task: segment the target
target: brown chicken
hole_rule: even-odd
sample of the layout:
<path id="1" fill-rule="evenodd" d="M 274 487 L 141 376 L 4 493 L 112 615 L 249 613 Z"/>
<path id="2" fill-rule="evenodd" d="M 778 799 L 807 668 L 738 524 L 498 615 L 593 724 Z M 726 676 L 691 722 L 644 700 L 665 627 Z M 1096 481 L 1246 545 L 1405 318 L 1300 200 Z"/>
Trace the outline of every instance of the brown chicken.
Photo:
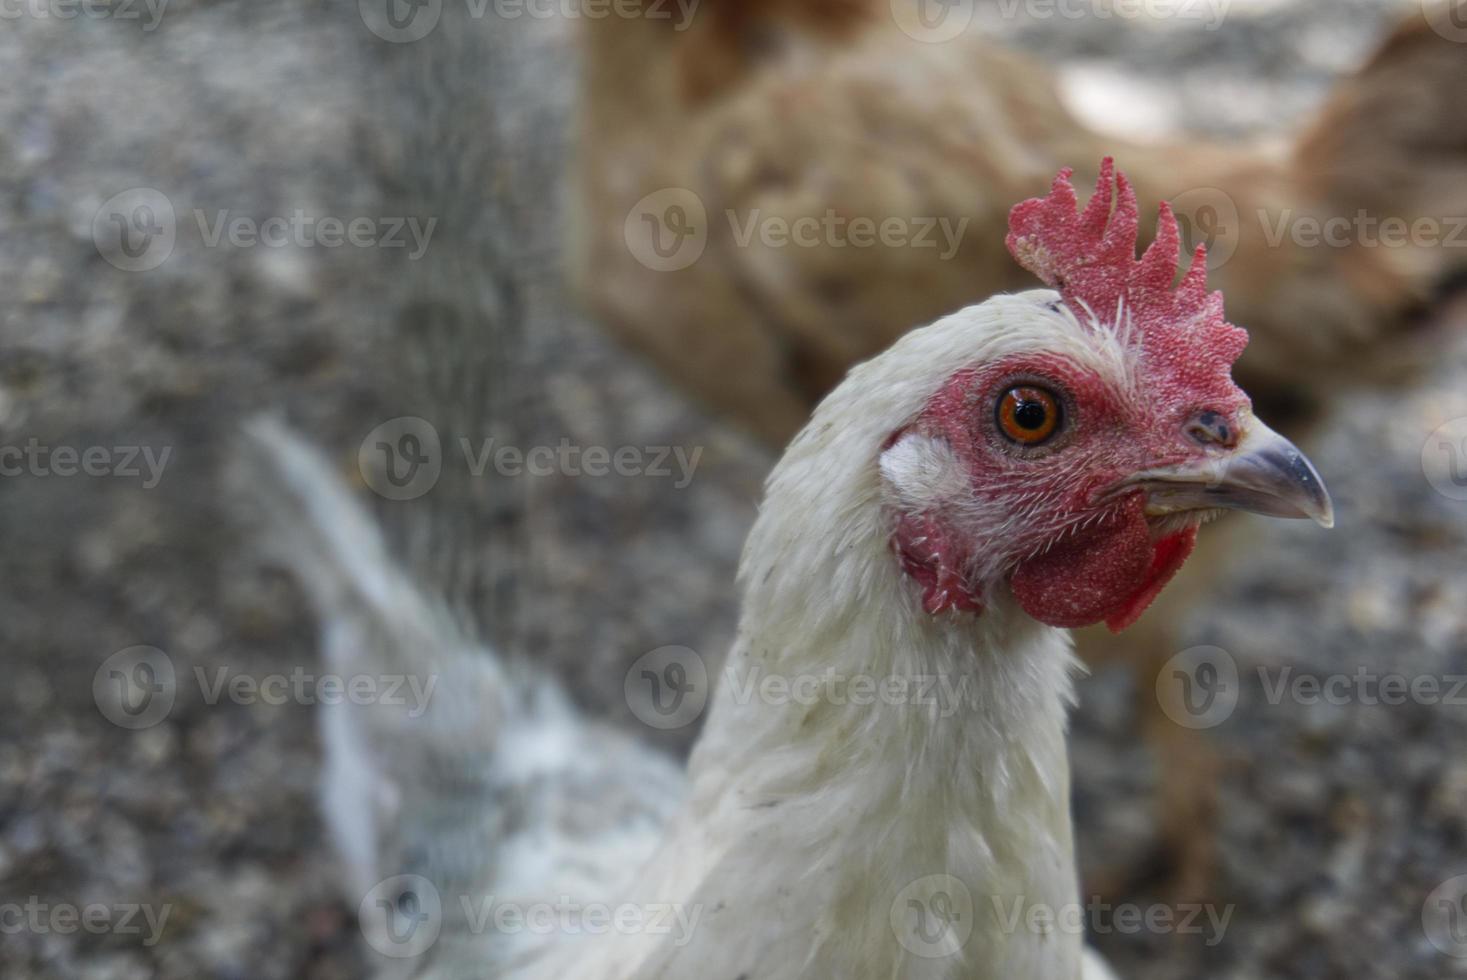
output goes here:
<path id="1" fill-rule="evenodd" d="M 1324 395 L 1355 375 L 1393 377 L 1410 362 L 1397 340 L 1467 258 L 1467 250 L 1441 246 L 1450 235 L 1467 236 L 1449 217 L 1467 214 L 1467 119 L 1454 104 L 1467 71 L 1467 48 L 1433 31 L 1421 13 L 1403 23 L 1356 76 L 1343 82 L 1288 154 L 1192 140 L 1165 146 L 1124 141 L 1089 130 L 1065 108 L 1050 72 L 1025 56 L 970 34 L 944 43 L 923 43 L 899 28 L 888 0 L 708 0 L 685 24 L 666 17 L 614 17 L 586 21 L 573 268 L 579 290 L 603 322 L 654 359 L 673 379 L 777 446 L 789 438 L 850 365 L 878 353 L 904 331 L 1000 291 L 1028 288 L 1026 275 L 1004 250 L 1010 203 L 1042 193 L 1060 166 L 1079 166 L 1076 183 L 1084 187 L 1095 161 L 1112 154 L 1134 179 L 1144 214 L 1173 199 L 1189 238 L 1210 245 L 1211 282 L 1227 294 L 1229 315 L 1253 337 L 1236 376 L 1270 415 L 1302 422 Z M 1200 895 L 1210 882 L 1209 819 L 1217 761 L 1195 737 L 1164 720 L 1148 680 L 1171 653 L 1176 612 L 1204 586 L 1235 535 L 1213 535 L 1210 552 L 1122 649 L 1106 636 L 1081 640 L 1090 660 L 1140 652 L 1147 732 L 1165 771 L 1159 815 L 1175 892 Z M 1384 219 L 1436 221 L 1437 236 L 1383 245 Z M 1334 227 L 1339 244 L 1324 244 L 1315 228 Z"/>
<path id="2" fill-rule="evenodd" d="M 850 364 L 874 354 L 908 329 L 1000 290 L 1024 288 L 1023 273 L 1002 250 L 1009 203 L 1043 192 L 1053 171 L 1113 155 L 1133 176 L 1144 209 L 1174 199 L 1186 229 L 1212 246 L 1212 275 L 1254 340 L 1239 369 L 1249 390 L 1295 402 L 1365 362 L 1360 349 L 1411 320 L 1463 250 L 1420 245 L 1383 248 L 1354 221 L 1362 207 L 1377 219 L 1467 214 L 1467 119 L 1450 104 L 1467 70 L 1467 48 L 1435 34 L 1419 14 L 1401 27 L 1357 77 L 1345 83 L 1290 156 L 1194 141 L 1173 145 L 1128 143 L 1090 131 L 1063 106 L 1050 73 L 1025 56 L 977 38 L 923 44 L 897 29 L 886 2 L 814 0 L 731 4 L 712 0 L 680 31 L 657 17 L 587 21 L 581 122 L 580 203 L 573 264 L 581 291 L 606 323 L 657 360 L 674 378 L 777 445 L 789 437 Z M 1308 221 L 1349 220 L 1349 244 L 1320 245 Z"/>

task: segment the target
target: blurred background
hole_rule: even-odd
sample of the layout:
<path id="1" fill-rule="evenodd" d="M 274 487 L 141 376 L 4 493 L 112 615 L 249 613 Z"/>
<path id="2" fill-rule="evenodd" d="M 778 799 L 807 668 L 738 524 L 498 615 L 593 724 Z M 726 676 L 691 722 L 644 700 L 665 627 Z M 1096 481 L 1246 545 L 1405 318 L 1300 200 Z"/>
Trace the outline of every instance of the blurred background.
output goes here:
<path id="1" fill-rule="evenodd" d="M 1124 977 L 1437 978 L 1467 969 L 1467 748 L 1467 345 L 1467 310 L 1455 292 L 1467 255 L 1467 6 L 1386 0 L 1015 0 L 630 3 L 619 16 L 588 0 L 298 0 L 9 0 L 0 4 L 0 555 L 0 973 L 7 978 L 344 978 L 364 975 L 360 933 L 316 812 L 318 664 L 312 621 L 292 582 L 258 555 L 249 489 L 231 466 L 241 424 L 263 411 L 282 415 L 326 450 L 377 511 L 405 560 L 499 644 L 553 662 L 581 703 L 681 752 L 697 731 L 646 726 L 625 684 L 629 664 L 656 647 L 687 646 L 715 665 L 734 632 L 734 566 L 766 472 L 814 397 L 906 328 L 1026 280 L 1001 247 L 1005 211 L 1069 164 L 1088 182 L 1105 152 L 1136 178 L 1146 212 L 1171 197 L 1254 345 L 1241 371 L 1265 416 L 1303 441 L 1336 496 L 1336 530 L 1227 518 L 1188 577 L 1124 644 L 1081 638 L 1094 674 L 1082 682 L 1072 748 L 1079 847 L 1093 939 Z M 535 472 L 481 451 L 564 446 L 580 454 Z M 826 215 L 811 244 L 771 244 L 762 222 Z M 852 246 L 855 219 L 897 219 L 896 241 Z M 1174 911 L 1173 925 L 1129 927 L 1119 908 Z M 605 473 L 585 452 L 633 450 L 637 465 Z M 149 696 L 117 694 L 119 675 Z"/>

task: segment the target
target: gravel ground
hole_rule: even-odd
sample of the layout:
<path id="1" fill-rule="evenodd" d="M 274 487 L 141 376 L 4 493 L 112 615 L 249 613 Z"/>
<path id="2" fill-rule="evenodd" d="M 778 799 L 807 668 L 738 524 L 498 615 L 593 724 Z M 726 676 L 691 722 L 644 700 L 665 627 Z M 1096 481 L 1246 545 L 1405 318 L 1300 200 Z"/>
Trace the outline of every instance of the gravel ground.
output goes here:
<path id="1" fill-rule="evenodd" d="M 220 677 L 252 683 L 317 670 L 311 624 L 291 585 L 255 558 L 223 473 L 239 423 L 262 409 L 284 414 L 354 471 L 357 446 L 379 422 L 430 410 L 399 319 L 412 278 L 404 250 L 209 245 L 218 212 L 258 220 L 301 210 L 349 219 L 393 214 L 392 153 L 374 150 L 395 123 L 377 77 L 389 56 L 363 28 L 355 3 L 170 3 L 153 31 L 143 5 L 67 20 L 22 15 L 0 32 L 0 296 L 0 446 L 49 448 L 48 466 L 0 479 L 0 642 L 9 674 L 0 702 L 0 905 L 37 905 L 43 926 L 0 927 L 0 973 L 9 978 L 359 977 L 358 934 L 313 806 L 319 754 L 310 699 L 214 696 Z M 1187 626 L 1192 678 L 1224 677 L 1205 735 L 1224 759 L 1216 909 L 1233 908 L 1223 934 L 1128 934 L 1118 918 L 1097 941 L 1127 977 L 1429 978 L 1467 973 L 1449 918 L 1462 891 L 1432 891 L 1467 870 L 1467 727 L 1451 677 L 1467 674 L 1467 524 L 1437 428 L 1467 412 L 1467 330 L 1446 336 L 1432 372 L 1406 392 L 1345 392 L 1311 447 L 1337 498 L 1339 528 L 1220 526 L 1256 540 Z M 666 643 L 719 652 L 732 634 L 732 571 L 770 456 L 736 431 L 698 411 L 561 303 L 555 271 L 556 175 L 570 90 L 571 51 L 554 22 L 521 22 L 494 43 L 522 84 L 504 95 L 509 143 L 531 145 L 495 173 L 519 253 L 512 264 L 532 326 L 496 366 L 480 435 L 515 444 L 701 447 L 695 479 L 498 477 L 475 506 L 464 547 L 485 570 L 472 596 L 499 642 L 556 660 L 583 703 L 634 723 L 620 693 L 627 663 Z M 1276 134 L 1309 109 L 1332 75 L 1359 60 L 1392 4 L 1356 0 L 1331 6 L 1239 1 L 1221 27 L 1108 19 L 981 18 L 984 25 L 1063 64 L 1071 92 L 1127 92 L 1125 127 Z M 1133 671 L 1110 665 L 1083 684 L 1074 750 L 1082 854 L 1140 853 L 1155 835 L 1148 798 L 1159 777 L 1139 733 Z M 166 718 L 133 731 L 103 717 L 92 684 L 138 644 L 165 651 L 177 692 Z M 93 218 L 123 191 L 133 214 L 139 187 L 160 192 L 177 217 L 173 253 L 146 271 L 119 246 L 98 248 Z M 1438 680 L 1442 703 L 1371 704 L 1385 674 Z M 106 476 L 66 475 L 57 448 L 98 449 Z M 107 926 L 70 930 L 55 911 L 97 904 Z M 376 502 L 404 541 L 422 504 Z M 1347 677 L 1345 697 L 1311 698 L 1308 678 Z M 473 234 L 473 222 L 443 213 L 445 241 Z M 1140 888 L 1111 899 L 1145 908 L 1163 899 Z"/>

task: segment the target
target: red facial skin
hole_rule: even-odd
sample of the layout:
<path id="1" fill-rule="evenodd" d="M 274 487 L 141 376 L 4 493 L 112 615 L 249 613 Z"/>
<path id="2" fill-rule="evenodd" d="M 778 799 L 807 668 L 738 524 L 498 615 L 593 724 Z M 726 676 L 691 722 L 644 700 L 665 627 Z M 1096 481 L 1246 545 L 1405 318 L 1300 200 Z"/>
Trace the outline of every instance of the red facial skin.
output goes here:
<path id="1" fill-rule="evenodd" d="M 1140 489 L 1120 497 L 1113 492 L 1120 482 L 1141 470 L 1180 463 L 1209 451 L 1187 437 L 1186 422 L 1206 410 L 1236 421 L 1248 398 L 1231 382 L 1230 371 L 1247 342 L 1247 333 L 1225 321 L 1221 294 L 1207 292 L 1205 252 L 1199 245 L 1186 274 L 1175 284 L 1180 248 L 1180 232 L 1168 204 L 1161 204 L 1156 237 L 1138 261 L 1135 254 L 1139 215 L 1135 191 L 1109 158 L 1102 161 L 1095 193 L 1081 212 L 1068 168 L 1058 174 L 1047 196 L 1022 202 L 1011 210 L 1007 245 L 1016 260 L 1059 293 L 1081 330 L 1119 330 L 1128 342 L 1129 392 L 1115 391 L 1102 379 L 1055 355 L 1040 355 L 955 374 L 910 428 L 949 444 L 970 477 L 971 498 L 937 504 L 930 513 L 899 514 L 892 540 L 905 572 L 923 587 L 923 606 L 929 613 L 960 609 L 980 612 L 993 577 L 1007 575 L 1015 598 L 1031 617 L 1054 626 L 1073 627 L 1103 621 L 1117 631 L 1134 622 L 1186 560 L 1195 542 L 1196 527 L 1158 536 L 1147 521 Z M 995 401 L 1014 384 L 1043 384 L 1063 397 L 1068 420 L 1062 431 L 1042 446 L 1027 451 L 1005 441 L 992 420 Z"/>
<path id="2" fill-rule="evenodd" d="M 1162 371 L 1141 374 L 1140 398 L 1128 398 L 1102 379 L 1059 356 L 1017 357 L 989 367 L 957 372 L 908 429 L 946 441 L 969 474 L 973 505 L 1016 518 L 1005 522 L 1001 533 L 975 523 L 968 502 L 952 502 L 934 512 L 898 514 L 892 541 L 904 571 L 921 586 L 925 611 L 982 611 L 985 595 L 997 582 L 981 580 L 982 569 L 1000 569 L 1022 608 L 1037 620 L 1060 628 L 1104 622 L 1117 632 L 1134 622 L 1183 564 L 1195 543 L 1196 527 L 1158 536 L 1145 518 L 1142 491 L 1116 496 L 1106 492 L 1139 470 L 1184 462 L 1207 452 L 1185 434 L 1186 422 L 1205 409 L 1234 419 L 1248 399 L 1226 376 L 1205 378 Z M 1040 447 L 1026 450 L 1005 439 L 994 422 L 994 406 L 1004 390 L 1021 383 L 1040 383 L 1062 397 L 1067 415 L 1059 433 Z"/>
<path id="3" fill-rule="evenodd" d="M 923 609 L 931 615 L 953 609 L 980 613 L 983 608 L 983 592 L 987 586 L 968 569 L 967 552 L 960 538 L 951 531 L 938 514 L 901 514 L 893 534 L 893 545 L 904 572 L 921 586 Z"/>

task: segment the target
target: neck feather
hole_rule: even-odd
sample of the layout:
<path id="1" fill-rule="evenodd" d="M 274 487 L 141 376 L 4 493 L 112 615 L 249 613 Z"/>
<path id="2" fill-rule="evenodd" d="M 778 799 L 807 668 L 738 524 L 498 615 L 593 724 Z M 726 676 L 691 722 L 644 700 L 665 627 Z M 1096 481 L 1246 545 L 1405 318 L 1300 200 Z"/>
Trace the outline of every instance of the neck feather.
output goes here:
<path id="1" fill-rule="evenodd" d="M 963 610 L 932 615 L 922 610 L 919 588 L 905 576 L 891 546 L 892 512 L 877 458 L 887 435 L 931 397 L 926 387 L 884 384 L 878 361 L 859 369 L 819 407 L 811 423 L 797 436 L 768 480 L 765 502 L 747 542 L 738 574 L 743 595 L 739 639 L 722 675 L 710 727 L 714 740 L 724 731 L 769 773 L 768 753 L 802 756 L 847 752 L 859 761 L 870 739 L 897 743 L 910 753 L 899 770 L 909 780 L 923 776 L 923 761 L 981 767 L 988 758 L 1003 766 L 1008 754 L 1044 751 L 1063 763 L 1065 717 L 1072 698 L 1070 645 L 1067 634 L 1042 625 L 1025 615 L 1001 588 L 980 616 Z M 849 778 L 852 773 L 834 759 L 821 761 L 831 778 Z M 893 359 L 923 340 L 910 337 L 883 359 Z M 873 685 L 879 690 L 867 705 L 850 703 Z M 1007 779 L 986 780 L 990 794 L 1001 794 Z M 1067 799 L 1068 786 L 1055 785 L 1055 796 Z M 956 752 L 978 752 L 960 761 Z M 771 677 L 774 691 L 759 686 Z M 778 696 L 785 682 L 791 697 Z"/>
<path id="2" fill-rule="evenodd" d="M 814 936 L 870 936 L 860 949 L 818 948 L 810 956 L 820 964 L 889 963 L 900 972 L 914 967 L 885 918 L 904 885 L 933 874 L 955 878 L 974 903 L 976 929 L 985 932 L 957 954 L 922 976 L 1070 976 L 1079 956 L 1079 937 L 1013 936 L 1000 925 L 1016 901 L 1060 908 L 1077 899 L 1069 811 L 1069 771 L 1064 737 L 1074 663 L 1067 633 L 1038 624 L 1002 596 L 978 616 L 965 612 L 925 614 L 915 584 L 905 579 L 889 544 L 874 451 L 841 463 L 840 445 L 848 439 L 879 446 L 856 433 L 805 433 L 775 473 L 743 562 L 744 607 L 739 639 L 718 681 L 713 710 L 691 764 L 693 809 L 702 825 L 719 827 L 700 841 L 758 839 L 772 876 L 765 890 L 773 894 L 790 866 L 828 870 L 824 901 L 808 926 Z M 807 457 L 799 443 L 809 438 L 826 450 Z"/>

